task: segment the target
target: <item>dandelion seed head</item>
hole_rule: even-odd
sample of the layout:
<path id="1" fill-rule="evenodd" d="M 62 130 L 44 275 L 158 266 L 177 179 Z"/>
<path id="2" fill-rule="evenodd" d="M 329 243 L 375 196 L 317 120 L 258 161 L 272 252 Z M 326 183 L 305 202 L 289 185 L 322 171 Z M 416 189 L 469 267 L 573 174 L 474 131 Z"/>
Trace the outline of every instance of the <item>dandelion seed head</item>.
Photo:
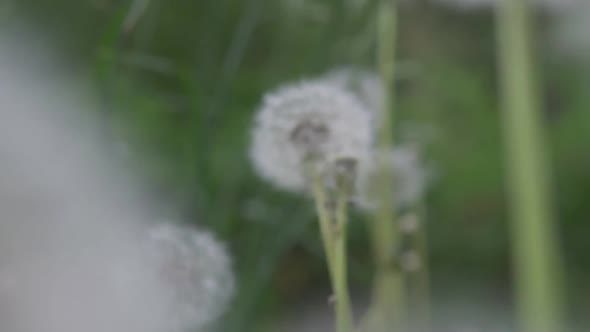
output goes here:
<path id="1" fill-rule="evenodd" d="M 354 195 L 354 193 L 357 189 L 359 181 L 358 180 L 358 176 L 359 161 L 352 158 L 342 158 L 333 162 L 330 167 L 324 178 L 325 186 L 330 190 L 339 191 L 349 196 Z"/>
<path id="2" fill-rule="evenodd" d="M 148 234 L 148 249 L 158 271 L 159 278 L 168 286 L 171 307 L 170 312 L 170 332 L 180 332 L 190 330 L 198 330 L 213 322 L 224 312 L 234 293 L 235 282 L 231 267 L 231 261 L 223 245 L 213 237 L 211 233 L 171 223 L 160 223 L 150 228 Z"/>
<path id="3" fill-rule="evenodd" d="M 373 126 L 376 127 L 379 125 L 384 109 L 384 103 L 385 92 L 383 83 L 380 77 L 377 73 L 372 71 L 353 68 L 343 68 L 331 71 L 324 75 L 322 79 L 327 83 L 343 89 L 356 97 L 360 102 L 371 114 Z"/>
<path id="4" fill-rule="evenodd" d="M 380 185 L 380 180 L 379 176 L 381 167 L 386 167 L 386 171 L 392 172 L 394 193 L 397 206 L 402 207 L 411 206 L 417 203 L 423 196 L 431 176 L 429 172 L 423 164 L 419 156 L 419 152 L 414 144 L 403 144 L 395 147 L 389 151 L 375 151 L 371 163 L 365 163 L 365 168 L 360 172 L 359 179 L 359 189 L 356 201 L 360 207 L 368 209 L 375 208 L 378 204 L 378 198 L 375 193 L 375 188 Z"/>
<path id="5" fill-rule="evenodd" d="M 325 124 L 318 121 L 303 121 L 294 128 L 291 133 L 291 142 L 307 153 L 309 158 L 319 157 L 319 156 L 325 148 L 325 144 L 328 142 L 329 134 L 329 130 Z"/>
<path id="6" fill-rule="evenodd" d="M 358 166 L 358 162 L 356 159 L 348 158 L 341 158 L 343 159 L 336 160 L 333 167 L 334 171 L 333 171 L 336 177 L 347 178 L 355 178 L 356 176 Z"/>
<path id="7" fill-rule="evenodd" d="M 256 116 L 252 135 L 251 158 L 255 168 L 260 175 L 280 188 L 295 192 L 305 191 L 307 182 L 304 169 L 305 163 L 311 160 L 321 173 L 328 172 L 335 161 L 342 159 L 364 160 L 369 153 L 372 142 L 372 132 L 370 115 L 359 100 L 341 88 L 319 81 L 313 81 L 287 86 L 274 91 L 265 96 L 262 106 Z"/>

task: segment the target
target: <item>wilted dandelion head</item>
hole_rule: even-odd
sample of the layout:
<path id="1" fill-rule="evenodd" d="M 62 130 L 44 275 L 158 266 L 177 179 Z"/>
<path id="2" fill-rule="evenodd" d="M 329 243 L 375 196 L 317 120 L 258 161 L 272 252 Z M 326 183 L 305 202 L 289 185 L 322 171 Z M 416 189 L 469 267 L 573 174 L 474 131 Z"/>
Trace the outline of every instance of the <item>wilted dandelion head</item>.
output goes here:
<path id="1" fill-rule="evenodd" d="M 159 223 L 148 230 L 148 248 L 162 282 L 166 285 L 171 297 L 170 320 L 170 332 L 177 332 L 199 330 L 217 319 L 225 310 L 234 293 L 234 276 L 232 272 L 230 259 L 223 245 L 208 232 L 170 223 Z"/>
<path id="2" fill-rule="evenodd" d="M 320 81 L 302 83 L 281 88 L 266 95 L 262 106 L 256 116 L 252 134 L 251 159 L 259 174 L 280 188 L 291 191 L 302 191 L 306 188 L 307 180 L 304 170 L 306 163 L 311 163 L 322 173 L 329 172 L 337 161 L 342 160 L 361 162 L 367 157 L 372 141 L 371 116 L 359 100 L 339 87 Z"/>
<path id="3" fill-rule="evenodd" d="M 388 172 L 392 172 L 393 182 L 392 184 L 395 195 L 396 205 L 400 207 L 406 207 L 414 205 L 420 201 L 423 196 L 431 177 L 429 172 L 423 164 L 418 150 L 416 146 L 412 144 L 404 144 L 394 147 L 392 150 L 383 152 L 375 151 L 371 163 L 366 163 L 366 168 L 361 172 L 359 189 L 357 202 L 360 207 L 370 209 L 376 207 L 378 200 L 375 191 L 380 184 L 380 168 L 384 166 Z"/>

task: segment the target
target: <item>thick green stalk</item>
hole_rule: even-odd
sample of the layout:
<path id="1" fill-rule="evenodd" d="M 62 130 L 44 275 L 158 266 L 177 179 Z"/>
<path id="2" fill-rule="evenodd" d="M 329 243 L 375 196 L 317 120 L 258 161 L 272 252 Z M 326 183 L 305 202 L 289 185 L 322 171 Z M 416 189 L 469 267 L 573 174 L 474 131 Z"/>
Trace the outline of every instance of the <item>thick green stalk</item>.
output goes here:
<path id="1" fill-rule="evenodd" d="M 376 191 L 378 195 L 378 207 L 371 225 L 372 240 L 376 267 L 372 303 L 369 313 L 370 329 L 377 332 L 390 331 L 396 331 L 401 329 L 404 312 L 403 278 L 396 264 L 396 254 L 399 235 L 398 225 L 394 221 L 395 211 L 392 171 L 383 159 L 380 168 Z M 394 76 L 396 29 L 396 9 L 392 0 L 381 0 L 377 9 L 377 57 L 378 67 L 384 86 L 384 93 L 383 107 L 378 135 L 378 150 L 383 151 L 389 151 L 393 144 L 393 118 L 391 114 L 391 110 L 394 103 Z"/>
<path id="2" fill-rule="evenodd" d="M 538 98 L 536 94 L 532 56 L 529 12 L 526 0 L 503 0 L 497 11 L 497 20 L 498 54 L 503 96 L 505 145 L 506 145 L 512 207 L 512 245 L 515 273 L 517 303 L 522 331 L 527 332 L 561 332 L 562 308 L 559 280 L 559 274 L 562 270 L 555 226 L 553 222 L 543 148 L 542 132 Z"/>

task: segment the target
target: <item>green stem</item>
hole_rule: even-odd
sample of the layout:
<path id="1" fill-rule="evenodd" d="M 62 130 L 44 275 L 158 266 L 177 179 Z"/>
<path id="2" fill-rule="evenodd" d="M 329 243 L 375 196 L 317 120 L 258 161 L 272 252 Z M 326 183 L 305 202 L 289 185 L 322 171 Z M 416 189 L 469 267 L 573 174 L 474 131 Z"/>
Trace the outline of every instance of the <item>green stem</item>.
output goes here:
<path id="1" fill-rule="evenodd" d="M 321 176 L 317 174 L 313 174 L 312 188 L 319 222 L 320 232 L 326 256 L 327 265 L 330 276 L 331 282 L 334 283 L 334 268 L 332 264 L 334 261 L 334 254 L 333 235 L 331 229 L 332 228 L 331 213 L 328 208 L 328 199 Z"/>
<path id="2" fill-rule="evenodd" d="M 322 238 L 326 255 L 328 269 L 334 294 L 336 322 L 336 332 L 352 332 L 353 325 L 350 298 L 348 290 L 346 244 L 347 210 L 347 195 L 339 191 L 336 203 L 335 211 L 330 211 L 328 198 L 321 176 L 315 173 L 312 186 L 314 194 Z"/>
<path id="3" fill-rule="evenodd" d="M 416 228 L 409 236 L 411 237 L 410 242 L 411 249 L 416 251 L 420 260 L 419 270 L 413 271 L 409 283 L 409 292 L 413 295 L 414 299 L 415 310 L 413 310 L 412 321 L 415 331 L 424 332 L 431 331 L 431 307 L 430 280 L 428 258 L 428 246 L 426 229 L 423 222 L 424 218 L 424 210 L 423 203 L 419 203 L 416 211 L 411 213 L 407 218 L 415 218 Z"/>
<path id="4" fill-rule="evenodd" d="M 385 160 L 379 165 L 378 198 L 378 207 L 370 227 L 372 238 L 376 272 L 371 305 L 367 319 L 368 329 L 378 332 L 391 331 L 397 331 L 403 328 L 405 312 L 402 275 L 396 265 L 396 252 L 399 235 L 399 229 L 394 219 L 395 213 L 395 205 L 393 187 L 393 176 Z M 378 151 L 389 151 L 393 145 L 393 119 L 391 112 L 394 102 L 394 75 L 396 32 L 396 9 L 392 0 L 381 0 L 377 9 L 377 61 L 385 91 L 378 138 Z"/>
<path id="5" fill-rule="evenodd" d="M 511 229 L 512 233 L 517 302 L 522 329 L 526 332 L 561 332 L 562 308 L 559 279 L 562 268 L 559 256 L 559 249 L 550 201 L 548 182 L 543 151 L 542 129 L 539 111 L 539 104 L 534 84 L 529 13 L 526 0 L 504 0 L 497 10 L 497 27 L 499 68 L 502 81 L 504 108 L 504 128 L 508 167 L 510 180 L 509 185 L 512 203 L 512 218 Z"/>
<path id="6" fill-rule="evenodd" d="M 352 332 L 353 325 L 352 318 L 352 313 L 348 288 L 347 257 L 346 243 L 347 235 L 347 222 L 348 194 L 343 190 L 339 190 L 338 194 L 337 201 L 334 229 L 334 290 L 336 301 L 337 331 L 342 332 Z"/>

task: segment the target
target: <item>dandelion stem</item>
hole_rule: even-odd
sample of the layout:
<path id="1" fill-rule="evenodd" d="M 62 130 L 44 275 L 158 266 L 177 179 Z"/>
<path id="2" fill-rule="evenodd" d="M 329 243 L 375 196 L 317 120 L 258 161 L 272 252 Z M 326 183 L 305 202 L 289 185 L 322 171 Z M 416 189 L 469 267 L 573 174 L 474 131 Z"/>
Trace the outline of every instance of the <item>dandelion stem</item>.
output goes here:
<path id="1" fill-rule="evenodd" d="M 321 176 L 318 174 L 313 174 L 312 186 L 319 223 L 320 231 L 325 252 L 330 277 L 332 284 L 334 281 L 334 274 L 333 269 L 334 256 L 333 235 L 331 229 L 332 228 L 331 213 L 328 207 L 328 198 Z"/>
<path id="2" fill-rule="evenodd" d="M 394 221 L 395 212 L 394 208 L 393 175 L 384 160 L 380 167 L 378 184 L 379 202 L 378 207 L 371 225 L 371 229 L 376 270 L 371 307 L 369 313 L 369 328 L 377 332 L 392 331 L 398 331 L 403 327 L 404 307 L 403 281 L 402 275 L 396 264 L 396 255 L 399 236 L 398 225 Z M 378 135 L 378 144 L 379 150 L 384 151 L 390 150 L 393 144 L 393 118 L 390 113 L 394 102 L 394 97 L 393 93 L 396 33 L 396 9 L 392 0 L 381 0 L 377 10 L 377 62 L 385 90 L 383 105 L 382 121 Z"/>
<path id="3" fill-rule="evenodd" d="M 497 29 L 499 68 L 502 81 L 504 129 L 509 175 L 509 186 L 512 204 L 512 218 L 511 227 L 513 243 L 512 247 L 516 282 L 516 295 L 522 331 L 531 332 L 552 332 L 561 331 L 562 310 L 560 289 L 558 280 L 561 270 L 560 254 L 553 222 L 543 151 L 542 132 L 537 96 L 533 77 L 534 71 L 531 53 L 531 37 L 528 6 L 526 0 L 504 0 L 498 7 L 496 25 Z"/>
<path id="4" fill-rule="evenodd" d="M 352 314 L 350 302 L 350 298 L 348 288 L 347 265 L 347 253 L 346 246 L 347 232 L 348 194 L 344 188 L 339 188 L 337 197 L 334 233 L 334 291 L 336 299 L 337 332 L 352 332 L 353 323 L 352 322 Z"/>
<path id="5" fill-rule="evenodd" d="M 348 291 L 346 239 L 347 215 L 347 195 L 344 195 L 344 191 L 339 191 L 338 194 L 335 207 L 330 207 L 330 200 L 324 186 L 321 176 L 315 173 L 313 183 L 313 189 L 319 221 L 322 239 L 326 253 L 326 258 L 331 281 L 334 294 L 336 322 L 336 332 L 352 332 L 353 326 L 349 292 Z"/>
<path id="6" fill-rule="evenodd" d="M 409 290 L 415 298 L 415 303 L 416 307 L 413 314 L 412 322 L 415 327 L 414 331 L 426 332 L 431 330 L 431 318 L 430 305 L 431 307 L 430 281 L 428 261 L 428 245 L 426 229 L 424 226 L 424 218 L 425 210 L 424 205 L 421 201 L 416 208 L 416 211 L 411 213 L 410 217 L 415 218 L 416 228 L 411 235 L 411 246 L 417 253 L 420 260 L 420 265 L 418 270 L 414 272 L 414 277 L 409 281 L 410 286 Z"/>

